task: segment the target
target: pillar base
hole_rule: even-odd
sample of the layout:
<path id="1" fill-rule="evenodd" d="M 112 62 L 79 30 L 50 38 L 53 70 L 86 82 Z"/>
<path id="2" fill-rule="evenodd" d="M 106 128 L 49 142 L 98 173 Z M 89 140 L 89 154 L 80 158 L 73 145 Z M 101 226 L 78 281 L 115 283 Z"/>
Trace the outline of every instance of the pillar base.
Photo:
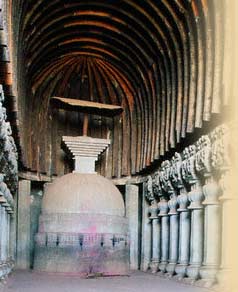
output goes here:
<path id="1" fill-rule="evenodd" d="M 219 270 L 216 276 L 217 282 L 214 287 L 218 289 L 216 290 L 223 291 L 230 291 L 232 280 L 232 269 L 226 268 Z"/>
<path id="2" fill-rule="evenodd" d="M 177 264 L 175 268 L 175 271 L 177 275 L 175 277 L 179 280 L 185 277 L 186 276 L 188 264 Z"/>
<path id="3" fill-rule="evenodd" d="M 165 260 L 163 263 L 163 261 L 159 263 L 159 271 L 163 273 L 167 272 L 166 271 L 166 267 L 168 263 L 169 262 L 165 262 Z"/>
<path id="4" fill-rule="evenodd" d="M 176 264 L 177 263 L 168 263 L 167 267 L 166 265 L 166 270 L 168 274 L 168 276 L 173 276 L 175 272 Z"/>
<path id="5" fill-rule="evenodd" d="M 197 281 L 196 282 L 196 286 L 198 286 L 204 288 L 210 288 L 214 286 L 216 282 L 216 280 L 214 279 L 201 279 Z"/>
<path id="6" fill-rule="evenodd" d="M 143 272 L 147 272 L 150 268 L 150 263 L 149 259 L 142 258 L 144 259 L 142 259 L 141 268 Z"/>
<path id="7" fill-rule="evenodd" d="M 12 269 L 12 264 L 5 262 L 4 263 L 0 263 L 0 280 L 3 281 L 4 281 L 4 279 L 8 276 Z"/>
<path id="8" fill-rule="evenodd" d="M 209 266 L 209 265 L 205 266 L 202 266 L 200 270 L 200 274 L 201 280 L 199 280 L 199 285 L 201 284 L 202 287 L 210 288 L 211 287 L 217 282 L 216 280 L 216 276 L 218 272 L 218 267 L 213 265 Z"/>
<path id="9" fill-rule="evenodd" d="M 201 267 L 201 265 L 191 264 L 193 265 L 189 265 L 187 269 L 187 275 L 190 280 L 191 280 L 191 285 L 193 282 L 194 281 L 195 281 L 199 279 L 199 274 Z"/>
<path id="10" fill-rule="evenodd" d="M 152 260 L 151 265 L 150 263 L 151 272 L 155 274 L 156 273 L 158 272 L 159 268 L 159 261 L 157 260 Z"/>

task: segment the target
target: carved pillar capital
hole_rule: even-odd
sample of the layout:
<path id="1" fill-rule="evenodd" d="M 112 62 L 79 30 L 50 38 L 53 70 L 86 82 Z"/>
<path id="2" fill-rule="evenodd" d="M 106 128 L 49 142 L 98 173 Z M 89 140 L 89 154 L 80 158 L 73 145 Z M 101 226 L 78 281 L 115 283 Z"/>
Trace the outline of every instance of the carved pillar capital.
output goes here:
<path id="1" fill-rule="evenodd" d="M 210 137 L 211 136 L 205 135 L 200 138 L 196 144 L 197 145 L 197 149 L 195 163 L 196 168 L 197 172 L 205 178 L 205 184 L 203 187 L 203 191 L 205 198 L 205 202 L 204 200 L 203 205 L 214 205 L 219 204 L 218 198 L 220 194 L 220 189 L 212 174 L 212 159 L 211 161 L 212 153 L 212 141 Z"/>
<path id="2" fill-rule="evenodd" d="M 154 219 L 158 219 L 158 206 L 156 202 L 154 201 L 153 201 L 149 209 L 150 215 L 150 219 L 152 220 Z"/>
<path id="3" fill-rule="evenodd" d="M 160 199 L 159 203 L 158 204 L 158 208 L 160 212 L 159 213 L 159 217 L 164 216 L 168 216 L 168 209 L 169 211 L 168 201 L 166 197 L 164 196 L 163 195 Z"/>
<path id="4" fill-rule="evenodd" d="M 178 205 L 179 203 L 179 208 L 176 210 L 179 212 L 187 212 L 188 210 L 188 203 L 189 203 L 187 191 L 185 189 L 181 189 L 180 194 L 177 199 Z"/>
<path id="5" fill-rule="evenodd" d="M 177 198 L 177 202 L 179 206 L 180 207 L 176 211 L 181 212 L 188 211 L 187 207 L 188 205 L 188 198 L 187 193 L 184 182 L 182 178 L 182 165 L 183 163 L 181 154 L 180 154 L 176 152 L 174 156 L 172 158 L 172 164 L 171 173 L 170 178 L 171 176 L 171 181 L 174 187 L 178 190 L 179 194 Z"/>
<path id="6" fill-rule="evenodd" d="M 211 153 L 211 164 L 213 169 L 215 170 L 223 173 L 229 171 L 231 167 L 231 156 L 230 133 L 229 129 L 227 125 L 223 124 L 215 129 L 211 134 L 211 140 L 212 144 Z"/>
<path id="7" fill-rule="evenodd" d="M 152 178 L 149 174 L 149 176 L 147 176 L 145 183 L 145 196 L 146 200 L 151 204 L 149 205 L 153 204 L 153 203 L 155 199 L 153 193 L 152 182 Z"/>
<path id="8" fill-rule="evenodd" d="M 183 158 L 181 169 L 182 175 L 183 180 L 188 184 L 190 185 L 194 185 L 199 183 L 199 179 L 195 168 L 196 150 L 196 146 L 194 145 L 189 145 L 191 146 L 187 147 L 184 149 L 182 154 Z"/>
<path id="9" fill-rule="evenodd" d="M 191 190 L 188 194 L 188 198 L 190 202 L 189 209 L 198 209 L 203 208 L 202 203 L 204 196 L 202 190 L 202 189 L 198 175 L 195 168 L 196 156 L 196 145 L 192 145 L 184 149 L 183 153 L 183 157 L 184 159 L 182 163 L 182 176 L 185 181 L 191 186 Z"/>

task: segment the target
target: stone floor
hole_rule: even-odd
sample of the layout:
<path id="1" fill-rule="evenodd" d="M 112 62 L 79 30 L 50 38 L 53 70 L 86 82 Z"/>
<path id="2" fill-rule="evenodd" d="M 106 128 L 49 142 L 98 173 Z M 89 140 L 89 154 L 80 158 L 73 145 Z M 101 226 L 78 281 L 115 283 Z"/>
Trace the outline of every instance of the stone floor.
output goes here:
<path id="1" fill-rule="evenodd" d="M 0 291 L 9 292 L 77 292 L 150 292 L 209 292 L 210 290 L 194 287 L 163 278 L 159 277 L 160 276 L 141 272 L 132 273 L 129 277 L 110 277 L 104 278 L 82 279 L 76 277 L 72 277 L 53 275 L 43 274 L 34 272 L 20 271 L 15 271 L 9 278 L 6 285 L 0 289 Z"/>

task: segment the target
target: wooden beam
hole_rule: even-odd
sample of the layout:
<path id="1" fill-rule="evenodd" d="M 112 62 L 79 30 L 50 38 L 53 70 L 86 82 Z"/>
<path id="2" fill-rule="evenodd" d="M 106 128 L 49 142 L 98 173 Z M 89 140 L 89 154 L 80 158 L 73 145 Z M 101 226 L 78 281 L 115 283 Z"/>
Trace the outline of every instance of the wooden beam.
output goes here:
<path id="1" fill-rule="evenodd" d="M 55 107 L 73 111 L 80 111 L 80 112 L 111 117 L 121 114 L 123 112 L 123 108 L 120 106 L 95 102 L 88 101 L 84 100 L 75 99 L 58 97 L 51 97 L 51 105 Z"/>
<path id="2" fill-rule="evenodd" d="M 18 172 L 18 176 L 20 179 L 24 179 L 34 181 L 51 182 L 54 178 L 55 177 L 45 175 L 40 173 L 38 173 L 27 171 L 21 171 L 23 172 Z"/>

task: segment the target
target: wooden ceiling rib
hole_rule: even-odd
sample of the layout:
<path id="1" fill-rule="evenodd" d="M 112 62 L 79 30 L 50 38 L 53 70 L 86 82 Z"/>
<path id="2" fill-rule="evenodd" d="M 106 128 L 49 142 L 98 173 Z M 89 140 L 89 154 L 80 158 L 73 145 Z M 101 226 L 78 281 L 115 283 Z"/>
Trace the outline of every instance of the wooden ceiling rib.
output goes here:
<path id="1" fill-rule="evenodd" d="M 130 0 L 115 1 L 111 0 L 83 0 L 79 1 L 45 0 L 12 0 L 14 24 L 13 23 L 14 38 L 19 41 L 15 44 L 18 58 L 18 72 L 22 72 L 27 83 L 19 81 L 23 96 L 26 96 L 25 104 L 31 113 L 30 118 L 33 122 L 25 131 L 34 132 L 35 119 L 42 124 L 41 129 L 48 127 L 43 120 L 49 108 L 50 96 L 61 96 L 100 102 L 122 106 L 124 110 L 121 121 L 114 122 L 113 137 L 115 143 L 119 143 L 121 153 L 112 153 L 113 165 L 118 164 L 118 170 L 113 166 L 113 176 L 134 174 L 140 172 L 174 148 L 197 128 L 202 128 L 205 121 L 209 121 L 214 113 L 219 113 L 222 104 L 221 95 L 221 57 L 222 49 L 219 37 L 222 33 L 222 0 L 159 0 L 146 0 L 142 1 Z M 26 142 L 26 149 L 44 148 L 39 134 L 32 134 L 31 143 Z M 32 169 L 36 163 L 26 155 L 25 167 Z M 70 127 L 70 119 L 78 120 L 65 113 L 65 123 Z M 60 135 L 63 130 L 62 125 L 57 125 Z M 117 132 L 121 137 L 115 137 Z"/>

